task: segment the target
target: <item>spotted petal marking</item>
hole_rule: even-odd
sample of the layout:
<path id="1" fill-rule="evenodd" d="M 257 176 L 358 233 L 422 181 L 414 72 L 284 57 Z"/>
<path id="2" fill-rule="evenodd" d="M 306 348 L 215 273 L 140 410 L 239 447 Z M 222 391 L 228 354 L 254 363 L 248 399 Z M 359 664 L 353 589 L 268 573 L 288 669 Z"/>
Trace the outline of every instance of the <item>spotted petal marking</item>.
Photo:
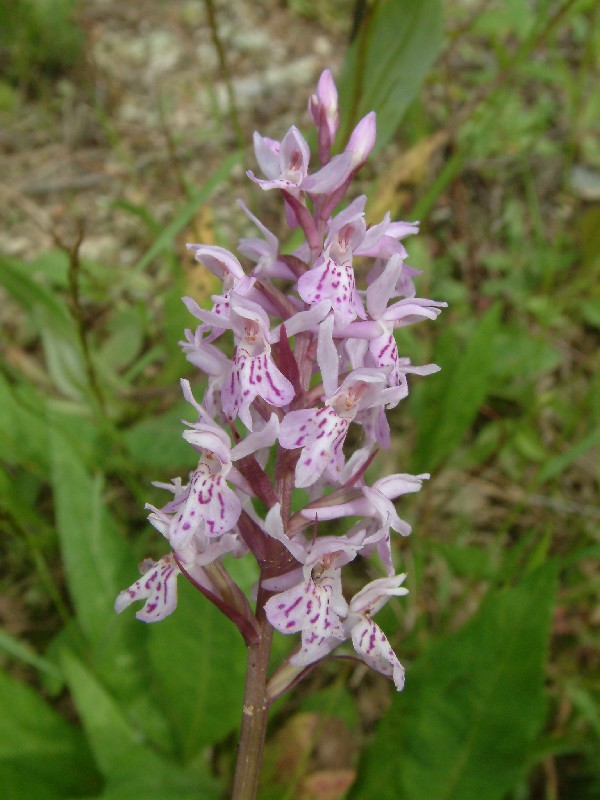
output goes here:
<path id="1" fill-rule="evenodd" d="M 289 404 L 295 396 L 294 387 L 276 366 L 268 351 L 252 357 L 242 348 L 238 346 L 234 363 L 228 376 L 223 382 L 221 393 L 223 410 L 230 419 L 235 419 L 238 415 L 250 431 L 253 427 L 249 407 L 258 395 L 272 406 L 281 407 Z"/>
<path id="2" fill-rule="evenodd" d="M 280 425 L 280 444 L 287 449 L 303 448 L 296 466 L 295 479 L 297 488 L 306 487 L 317 481 L 327 467 L 334 475 L 341 470 L 344 464 L 343 445 L 348 429 L 350 421 L 339 416 L 331 406 L 326 405 L 317 410 L 302 410 L 289 412 Z"/>
<path id="3" fill-rule="evenodd" d="M 241 513 L 241 504 L 236 494 L 227 484 L 224 477 L 218 474 L 213 476 L 208 465 L 201 463 L 191 477 L 188 496 L 184 506 L 173 519 L 169 533 L 169 539 L 174 549 L 179 550 L 187 546 L 195 534 L 200 530 L 203 522 L 207 536 L 217 536 L 231 530 L 236 524 Z"/>
<path id="4" fill-rule="evenodd" d="M 338 265 L 329 255 L 323 255 L 318 259 L 313 268 L 304 273 L 300 278 L 297 285 L 298 292 L 303 300 L 311 305 L 324 300 L 330 300 L 337 324 L 347 324 L 355 320 L 357 316 L 364 317 L 364 310 L 360 298 L 357 293 L 353 268 L 349 265 Z"/>
<path id="5" fill-rule="evenodd" d="M 334 637 L 340 639 L 345 638 L 344 629 L 337 614 L 333 611 L 331 603 L 334 589 L 333 581 L 320 579 L 318 583 L 309 578 L 296 586 L 273 597 L 266 603 L 265 608 L 269 620 L 273 626 L 283 633 L 289 634 L 307 630 L 314 632 L 320 637 Z"/>
<path id="6" fill-rule="evenodd" d="M 388 677 L 392 677 L 397 690 L 401 691 L 404 685 L 404 669 L 391 647 L 387 638 L 381 629 L 370 619 L 362 616 L 360 620 L 352 629 L 351 635 L 355 650 L 372 669 Z"/>
<path id="7" fill-rule="evenodd" d="M 376 366 L 384 368 L 390 366 L 392 367 L 388 376 L 388 385 L 393 386 L 399 386 L 402 380 L 402 376 L 399 367 L 399 356 L 396 341 L 392 330 L 388 330 L 378 337 L 372 339 L 369 343 L 369 349 Z"/>
<path id="8" fill-rule="evenodd" d="M 115 602 L 115 610 L 119 613 L 136 601 L 145 599 L 146 603 L 142 609 L 136 613 L 137 619 L 147 622 L 157 622 L 165 618 L 175 610 L 177 603 L 177 577 L 181 573 L 172 554 L 168 554 L 160 560 L 137 581 L 119 594 Z"/>
<path id="9" fill-rule="evenodd" d="M 326 656 L 336 647 L 341 643 L 339 637 L 322 637 L 313 631 L 304 631 L 302 634 L 301 647 L 298 652 L 294 653 L 289 659 L 291 666 L 301 667 L 306 666 Z"/>

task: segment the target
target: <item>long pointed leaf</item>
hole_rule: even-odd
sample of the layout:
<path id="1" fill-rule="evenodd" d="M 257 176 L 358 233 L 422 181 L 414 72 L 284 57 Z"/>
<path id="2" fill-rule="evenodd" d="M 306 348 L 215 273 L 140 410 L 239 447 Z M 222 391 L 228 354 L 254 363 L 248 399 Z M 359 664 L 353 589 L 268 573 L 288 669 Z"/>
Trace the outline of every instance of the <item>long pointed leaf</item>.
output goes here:
<path id="1" fill-rule="evenodd" d="M 462 349 L 447 336 L 441 337 L 433 359 L 442 367 L 442 373 L 430 378 L 421 385 L 416 387 L 411 402 L 418 430 L 418 435 L 414 466 L 417 472 L 427 470 L 432 471 L 447 458 L 460 443 L 472 424 L 488 392 L 493 368 L 489 343 L 500 326 L 500 306 L 494 306 L 479 320 Z"/>
<path id="2" fill-rule="evenodd" d="M 32 784 L 31 797 L 36 797 L 35 785 L 46 784 L 49 795 L 93 790 L 98 780 L 89 750 L 74 727 L 61 717 L 30 688 L 0 671 L 0 761 L 0 777 L 7 776 L 13 771 L 30 777 Z M 16 787 L 13 796 L 19 797 Z"/>
<path id="3" fill-rule="evenodd" d="M 342 74 L 338 82 L 342 115 L 341 131 L 347 136 L 350 127 L 371 110 L 377 111 L 377 150 L 389 142 L 399 125 L 406 108 L 415 97 L 426 74 L 441 48 L 442 38 L 442 6 L 440 0 L 378 0 L 367 13 L 354 42 L 347 53 Z"/>
<path id="4" fill-rule="evenodd" d="M 124 716 L 118 702 L 81 662 L 70 651 L 64 650 L 61 661 L 68 682 L 98 765 L 107 780 L 107 796 L 115 799 L 119 797 L 171 797 L 181 792 L 182 798 L 189 798 L 193 789 L 200 796 L 210 798 L 215 797 L 216 785 L 200 765 L 186 771 L 179 765 L 170 763 L 154 751 L 141 730 L 134 728 Z"/>
<path id="5" fill-rule="evenodd" d="M 354 798 L 374 797 L 383 800 L 500 800 L 522 779 L 544 720 L 545 709 L 544 676 L 550 626 L 556 583 L 556 565 L 551 563 L 532 574 L 516 588 L 490 594 L 474 617 L 460 630 L 439 641 L 407 671 L 407 682 L 404 692 L 396 697 L 369 750 Z"/>

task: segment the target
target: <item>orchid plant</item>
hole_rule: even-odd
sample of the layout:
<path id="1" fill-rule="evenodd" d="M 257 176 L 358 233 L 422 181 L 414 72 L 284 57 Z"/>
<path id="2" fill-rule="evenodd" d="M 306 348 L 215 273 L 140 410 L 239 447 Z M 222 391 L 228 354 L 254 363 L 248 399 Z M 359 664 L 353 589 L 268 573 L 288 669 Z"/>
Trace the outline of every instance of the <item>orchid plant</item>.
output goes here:
<path id="1" fill-rule="evenodd" d="M 367 485 L 364 474 L 379 450 L 390 446 L 390 429 L 385 415 L 408 395 L 408 374 L 427 375 L 440 369 L 435 365 L 414 366 L 398 352 L 394 330 L 438 316 L 445 303 L 417 297 L 403 239 L 418 231 L 418 223 L 392 222 L 388 213 L 378 225 L 366 226 L 364 194 L 340 206 L 375 143 L 376 119 L 372 111 L 357 124 L 342 152 L 331 155 L 339 123 L 338 94 L 330 71 L 324 71 L 307 107 L 317 130 L 320 169 L 309 173 L 310 146 L 293 125 L 280 142 L 254 133 L 255 156 L 264 177 L 247 174 L 263 191 L 277 191 L 282 198 L 287 226 L 301 229 L 304 242 L 290 254 L 284 254 L 276 237 L 240 202 L 260 235 L 239 241 L 246 268 L 231 251 L 212 245 L 188 244 L 196 259 L 223 282 L 208 311 L 187 296 L 183 301 L 199 324 L 186 332 L 182 346 L 188 360 L 208 378 L 201 404 L 186 379 L 182 381 L 183 394 L 194 412 L 182 436 L 198 454 L 198 464 L 187 480 L 158 485 L 173 495 L 161 509 L 150 506 L 149 522 L 168 540 L 171 551 L 156 563 L 145 563 L 142 577 L 116 598 L 118 613 L 137 600 L 146 600 L 137 619 L 157 623 L 176 609 L 178 576 L 188 580 L 238 627 L 248 647 L 247 677 L 233 799 L 255 798 L 269 704 L 347 642 L 352 644 L 354 658 L 393 680 L 397 691 L 404 686 L 404 669 L 373 616 L 393 596 L 406 595 L 405 574 L 395 574 L 391 531 L 406 537 L 412 528 L 397 515 L 393 501 L 404 494 L 418 491 L 428 475 L 393 474 Z M 255 597 L 247 597 L 222 564 L 225 556 L 255 558 L 261 571 Z M 351 561 L 374 558 L 381 575 L 346 600 L 342 571 Z M 268 676 L 273 629 L 301 638 L 290 656 Z M 343 534 L 323 534 L 323 522 L 358 517 Z M 351 424 L 360 432 L 358 447 L 351 453 L 345 445 Z M 228 358 L 214 342 L 233 336 L 233 358 Z"/>

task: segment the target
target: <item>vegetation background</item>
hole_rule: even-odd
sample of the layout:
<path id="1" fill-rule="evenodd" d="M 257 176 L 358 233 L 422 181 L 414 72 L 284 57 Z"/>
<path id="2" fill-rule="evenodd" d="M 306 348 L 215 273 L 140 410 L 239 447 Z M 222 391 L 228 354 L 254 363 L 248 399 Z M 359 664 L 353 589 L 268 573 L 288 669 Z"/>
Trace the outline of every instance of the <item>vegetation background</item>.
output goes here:
<path id="1" fill-rule="evenodd" d="M 144 502 L 159 499 L 149 482 L 184 475 L 193 465 L 180 435 L 179 377 L 193 374 L 176 345 L 190 319 L 179 298 L 186 293 L 205 303 L 214 287 L 184 252 L 184 241 L 214 242 L 233 249 L 249 225 L 233 200 L 240 195 L 277 231 L 282 229 L 273 201 L 245 181 L 253 129 L 277 138 L 302 116 L 307 98 L 324 66 L 339 77 L 346 129 L 362 112 L 376 108 L 379 125 L 379 148 L 361 177 L 371 223 L 390 210 L 394 219 L 421 219 L 422 233 L 409 242 L 410 264 L 420 268 L 419 294 L 450 302 L 439 322 L 399 333 L 400 348 L 417 363 L 438 362 L 444 371 L 412 386 L 411 397 L 394 413 L 394 443 L 373 472 L 430 471 L 433 477 L 419 495 L 399 504 L 399 513 L 413 522 L 413 536 L 398 545 L 398 562 L 409 575 L 411 595 L 387 606 L 378 618 L 407 668 L 407 686 L 401 696 L 380 676 L 341 663 L 323 664 L 302 686 L 274 705 L 261 792 L 262 800 L 388 800 L 589 800 L 600 798 L 600 537 L 599 533 L 600 359 L 600 7 L 595 0 L 386 0 L 353 3 L 342 0 L 193 0 L 118 2 L 114 0 L 8 0 L 0 9 L 0 144 L 3 160 L 0 278 L 0 554 L 0 783 L 4 800 L 195 800 L 225 797 L 232 770 L 244 672 L 244 648 L 237 631 L 202 599 L 185 590 L 176 614 L 160 625 L 144 626 L 130 614 L 113 616 L 114 596 L 136 577 L 136 561 L 165 549 L 145 519 Z M 236 564 L 236 578 L 247 589 L 254 579 L 251 566 Z"/>

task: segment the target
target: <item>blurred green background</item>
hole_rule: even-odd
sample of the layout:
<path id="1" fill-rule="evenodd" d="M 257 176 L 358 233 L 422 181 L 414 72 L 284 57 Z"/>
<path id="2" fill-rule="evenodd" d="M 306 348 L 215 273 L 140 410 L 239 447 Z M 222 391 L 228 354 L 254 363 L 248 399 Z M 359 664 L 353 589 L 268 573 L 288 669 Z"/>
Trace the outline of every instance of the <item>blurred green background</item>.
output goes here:
<path id="1" fill-rule="evenodd" d="M 373 473 L 430 471 L 433 476 L 419 495 L 397 504 L 415 531 L 397 546 L 397 568 L 409 574 L 410 595 L 388 605 L 377 617 L 407 669 L 407 689 L 399 696 L 385 679 L 345 662 L 324 664 L 273 709 L 260 797 L 293 800 L 530 800 L 600 799 L 600 509 L 598 502 L 600 427 L 600 101 L 599 85 L 600 9 L 596 1 L 383 0 L 369 3 L 328 0 L 206 1 L 8 0 L 0 8 L 0 144 L 3 160 L 0 248 L 0 553 L 0 786 L 5 800 L 48 800 L 101 797 L 110 800 L 195 800 L 227 797 L 243 689 L 245 647 L 233 626 L 183 585 L 180 607 L 166 622 L 150 627 L 112 612 L 114 597 L 136 577 L 136 561 L 165 552 L 164 544 L 145 520 L 144 502 L 161 502 L 150 482 L 187 474 L 193 459 L 181 439 L 179 377 L 193 374 L 176 344 L 192 321 L 179 299 L 186 292 L 205 304 L 215 287 L 185 253 L 184 241 L 214 242 L 232 249 L 250 227 L 234 200 L 240 195 L 278 234 L 284 231 L 277 203 L 245 180 L 253 129 L 278 139 L 294 121 L 308 131 L 304 105 L 323 67 L 339 78 L 344 130 L 371 108 L 378 112 L 379 144 L 356 187 L 369 195 L 368 218 L 421 219 L 422 233 L 407 242 L 420 296 L 449 301 L 440 320 L 398 333 L 401 351 L 416 363 L 438 362 L 443 372 L 411 384 L 411 396 L 393 413 L 394 445 L 376 461 Z M 255 581 L 252 566 L 231 566 L 244 589 Z M 280 659 L 289 643 L 277 639 L 275 653 Z"/>

